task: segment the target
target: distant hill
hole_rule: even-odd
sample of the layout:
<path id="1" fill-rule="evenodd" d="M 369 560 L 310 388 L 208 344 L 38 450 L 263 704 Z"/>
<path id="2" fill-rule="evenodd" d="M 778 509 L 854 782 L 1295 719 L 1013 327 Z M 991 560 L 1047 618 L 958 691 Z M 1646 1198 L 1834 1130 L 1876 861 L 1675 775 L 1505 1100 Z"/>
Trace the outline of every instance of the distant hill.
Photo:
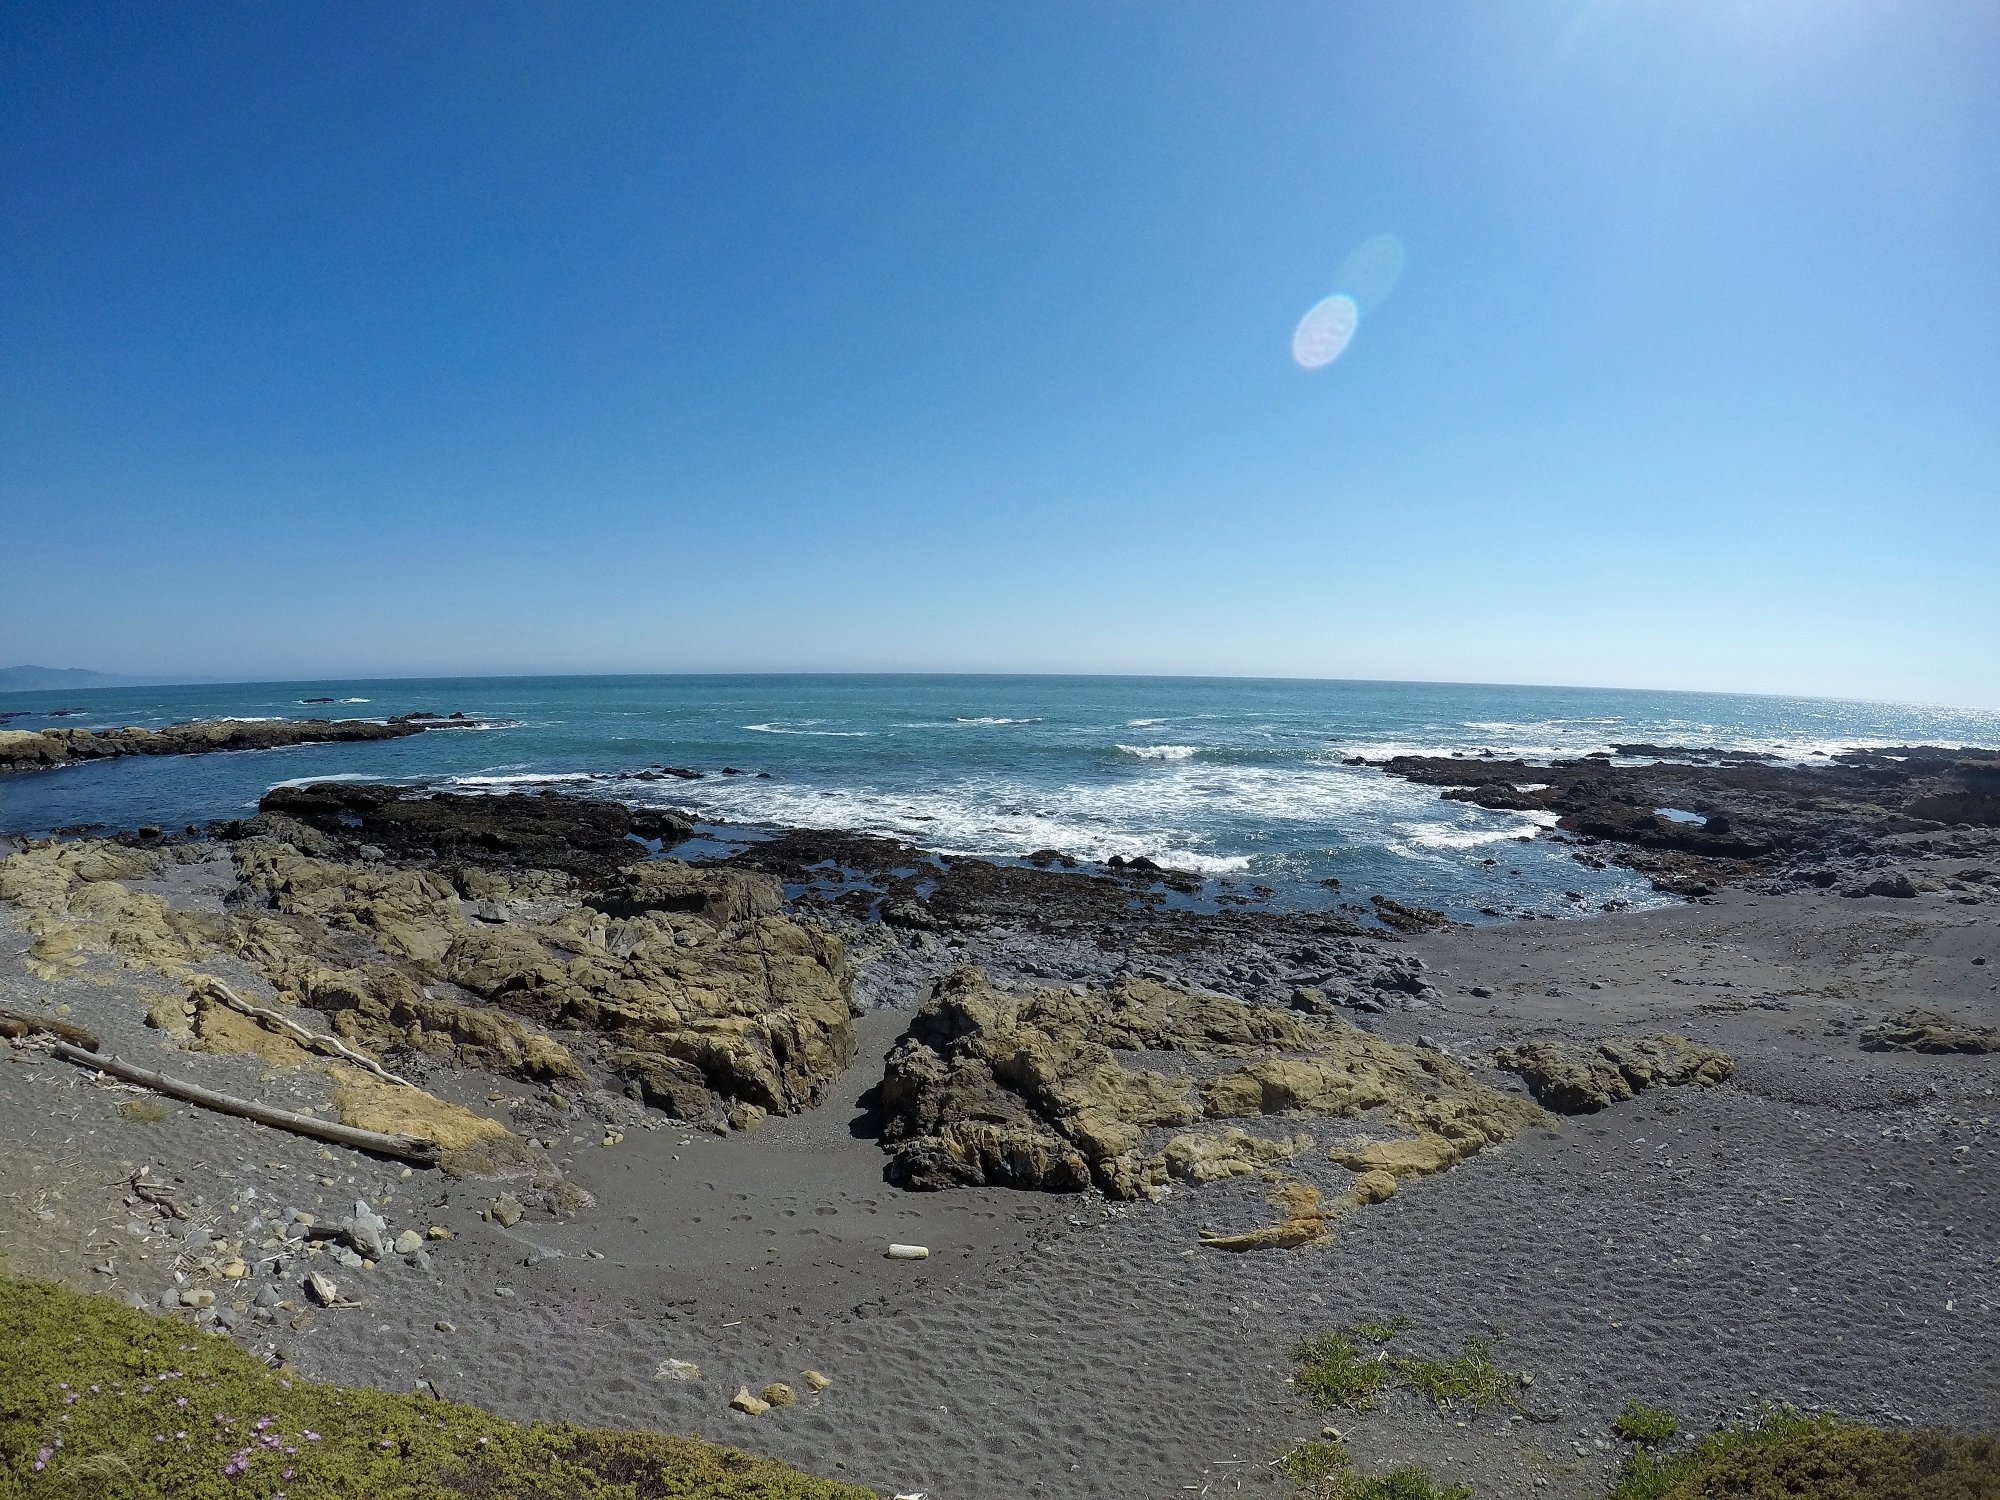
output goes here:
<path id="1" fill-rule="evenodd" d="M 53 668 L 31 665 L 0 668 L 0 690 L 76 689 L 133 685 L 143 679 L 103 673 L 83 668 Z"/>

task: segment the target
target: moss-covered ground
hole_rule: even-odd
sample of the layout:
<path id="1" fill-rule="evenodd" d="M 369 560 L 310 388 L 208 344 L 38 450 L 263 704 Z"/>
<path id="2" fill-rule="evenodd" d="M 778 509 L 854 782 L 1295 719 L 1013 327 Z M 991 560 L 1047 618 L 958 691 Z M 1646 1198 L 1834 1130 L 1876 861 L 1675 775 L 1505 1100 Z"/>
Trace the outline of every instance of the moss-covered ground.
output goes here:
<path id="1" fill-rule="evenodd" d="M 194 1331 L 187 1324 L 42 1282 L 0 1275 L 0 1497 L 13 1500 L 415 1500 L 874 1500 L 871 1491 L 807 1476 L 781 1465 L 684 1437 L 513 1423 L 466 1405 L 284 1378 L 221 1338 Z"/>

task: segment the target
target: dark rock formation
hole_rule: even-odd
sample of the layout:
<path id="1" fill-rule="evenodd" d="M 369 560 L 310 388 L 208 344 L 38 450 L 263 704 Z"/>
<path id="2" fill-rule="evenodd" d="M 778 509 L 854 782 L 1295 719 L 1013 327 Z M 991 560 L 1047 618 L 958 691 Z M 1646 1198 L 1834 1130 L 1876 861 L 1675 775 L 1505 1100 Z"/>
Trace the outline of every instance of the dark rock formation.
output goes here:
<path id="1" fill-rule="evenodd" d="M 1661 887 L 1690 895 L 1707 894 L 1714 886 L 1872 849 L 1885 839 L 1962 824 L 2000 829 L 2000 761 L 1990 753 L 1924 746 L 1844 752 L 1810 765 L 1781 764 L 1766 754 L 1644 744 L 1616 746 L 1620 756 L 1650 758 L 1652 765 L 1618 765 L 1606 754 L 1540 764 L 1482 756 L 1396 757 L 1381 764 L 1387 773 L 1441 788 L 1444 797 L 1498 810 L 1553 812 L 1561 831 L 1607 845 L 1618 861 L 1652 876 Z"/>
<path id="2" fill-rule="evenodd" d="M 443 720 L 413 721 L 326 720 L 311 719 L 295 721 L 194 721 L 154 730 L 132 727 L 110 730 L 52 729 L 40 731 L 0 730 L 0 774 L 47 769 L 85 761 L 131 755 L 193 754 L 220 751 L 267 749 L 309 743 L 338 743 L 395 739 L 419 733 Z"/>
<path id="3" fill-rule="evenodd" d="M 274 789 L 260 801 L 260 815 L 292 819 L 349 848 L 364 843 L 403 859 L 438 863 L 555 870 L 578 876 L 609 875 L 646 853 L 633 839 L 656 840 L 666 849 L 685 841 L 694 826 L 685 815 L 666 809 L 632 808 L 617 802 L 571 797 L 549 792 L 492 796 L 424 792 L 415 788 L 352 782 L 322 782 Z M 220 826 L 217 831 L 234 837 L 263 830 L 241 824 Z"/>

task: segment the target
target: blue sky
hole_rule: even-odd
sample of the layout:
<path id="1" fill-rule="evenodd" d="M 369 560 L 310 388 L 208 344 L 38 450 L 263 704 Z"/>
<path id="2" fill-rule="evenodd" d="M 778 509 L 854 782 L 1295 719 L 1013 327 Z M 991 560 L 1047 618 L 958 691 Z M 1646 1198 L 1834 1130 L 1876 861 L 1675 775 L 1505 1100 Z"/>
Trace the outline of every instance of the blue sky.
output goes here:
<path id="1" fill-rule="evenodd" d="M 0 11 L 0 660 L 204 676 L 819 668 L 1142 671 L 1483 680 L 1805 692 L 2000 707 L 2000 9 L 1984 0 L 1555 0 L 1479 3 L 94 6 L 67 0 Z M 1405 249 L 1403 277 L 1331 366 L 1301 370 L 1289 340 L 1356 244 L 1386 233 Z"/>

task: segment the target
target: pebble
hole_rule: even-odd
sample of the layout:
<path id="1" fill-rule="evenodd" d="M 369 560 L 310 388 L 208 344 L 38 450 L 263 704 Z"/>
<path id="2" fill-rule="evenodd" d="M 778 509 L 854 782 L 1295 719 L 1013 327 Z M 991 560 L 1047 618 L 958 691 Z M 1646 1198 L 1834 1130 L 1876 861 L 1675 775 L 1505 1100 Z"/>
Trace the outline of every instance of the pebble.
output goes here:
<path id="1" fill-rule="evenodd" d="M 917 1245 L 891 1243 L 887 1249 L 887 1258 L 903 1260 L 926 1260 L 930 1254 L 928 1247 Z M 1073 1219 L 1072 1223 L 1081 1223 Z"/>
<path id="2" fill-rule="evenodd" d="M 178 1300 L 181 1306 L 199 1309 L 205 1309 L 211 1307 L 216 1299 L 213 1291 L 205 1288 L 191 1288 L 179 1291 Z"/>
<path id="3" fill-rule="evenodd" d="M 770 1411 L 770 1404 L 751 1393 L 747 1386 L 741 1386 L 729 1403 L 732 1408 L 751 1416 L 758 1416 Z"/>
<path id="4" fill-rule="evenodd" d="M 412 1230 L 404 1230 L 395 1237 L 393 1247 L 396 1254 L 409 1255 L 420 1251 L 424 1243 L 423 1237 Z"/>
<path id="5" fill-rule="evenodd" d="M 280 1293 L 274 1288 L 270 1286 L 263 1286 L 257 1292 L 253 1300 L 255 1306 L 262 1308 L 269 1308 L 278 1306 L 283 1299 Z"/>
<path id="6" fill-rule="evenodd" d="M 502 1227 L 511 1228 L 518 1224 L 524 1216 L 524 1209 L 517 1199 L 510 1196 L 504 1196 L 494 1201 L 492 1208 L 493 1217 Z"/>

